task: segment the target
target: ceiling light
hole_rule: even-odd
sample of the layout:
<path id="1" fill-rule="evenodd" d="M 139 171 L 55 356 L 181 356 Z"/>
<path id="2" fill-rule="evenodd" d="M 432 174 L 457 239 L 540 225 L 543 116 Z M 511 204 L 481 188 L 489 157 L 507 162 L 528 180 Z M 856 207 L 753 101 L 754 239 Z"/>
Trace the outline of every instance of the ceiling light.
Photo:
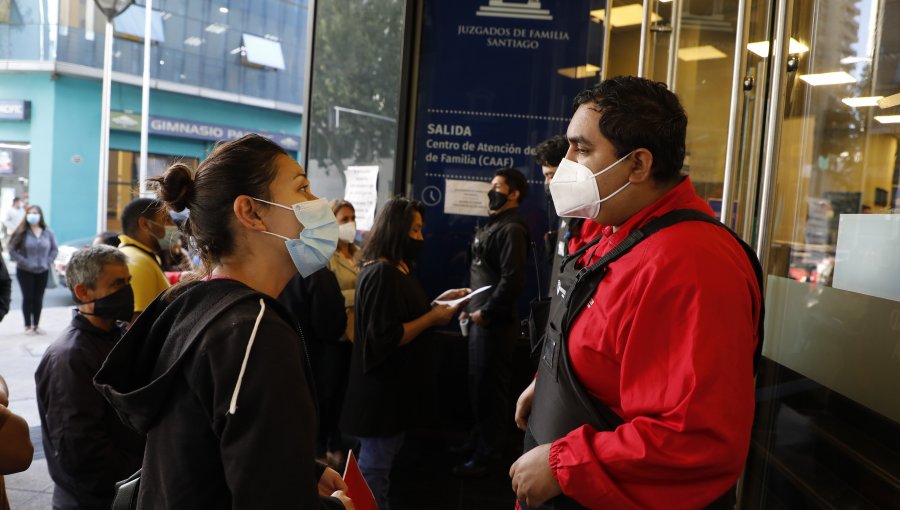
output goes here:
<path id="1" fill-rule="evenodd" d="M 859 63 L 871 61 L 871 58 L 858 56 L 850 56 L 841 58 L 840 63 L 844 65 L 851 65 Z"/>
<path id="2" fill-rule="evenodd" d="M 890 115 L 886 116 L 875 116 L 874 119 L 880 123 L 885 124 L 895 124 L 900 123 L 900 115 Z"/>
<path id="3" fill-rule="evenodd" d="M 594 77 L 600 71 L 600 67 L 590 64 L 587 64 L 579 66 L 558 69 L 558 73 L 569 78 L 578 79 Z"/>
<path id="4" fill-rule="evenodd" d="M 672 0 L 659 0 L 660 3 L 668 3 L 672 2 Z"/>
<path id="5" fill-rule="evenodd" d="M 227 29 L 227 25 L 216 23 L 208 25 L 205 29 L 205 31 L 216 34 L 220 34 L 224 33 Z"/>
<path id="6" fill-rule="evenodd" d="M 243 48 L 239 46 L 230 51 L 231 56 L 232 55 L 235 55 L 239 53 L 243 50 Z"/>
<path id="7" fill-rule="evenodd" d="M 228 8 L 223 6 L 224 7 L 219 7 L 219 12 L 225 14 L 226 14 L 230 11 L 229 10 Z"/>
<path id="8" fill-rule="evenodd" d="M 884 109 L 900 105 L 900 93 L 897 93 L 879 100 L 878 103 L 879 108 Z"/>
<path id="9" fill-rule="evenodd" d="M 869 97 L 846 97 L 842 99 L 842 102 L 847 105 L 854 108 L 863 107 L 877 106 L 878 102 L 884 96 L 873 96 Z"/>
<path id="10" fill-rule="evenodd" d="M 173 14 L 171 12 L 167 12 L 167 11 L 162 13 L 162 19 L 164 20 L 168 20 L 172 18 Z"/>
<path id="11" fill-rule="evenodd" d="M 843 71 L 823 73 L 800 75 L 800 79 L 813 86 L 832 85 L 854 83 L 858 80 L 851 75 Z"/>
<path id="12" fill-rule="evenodd" d="M 769 50 L 769 41 L 761 41 L 759 42 L 749 43 L 746 48 L 753 53 L 763 58 L 767 58 Z M 789 44 L 788 53 L 793 55 L 796 54 L 802 54 L 809 51 L 809 47 L 790 37 Z"/>
<path id="13" fill-rule="evenodd" d="M 201 37 L 192 36 L 184 40 L 184 44 L 190 46 L 197 47 L 195 46 L 200 46 L 204 41 Z"/>
<path id="14" fill-rule="evenodd" d="M 617 28 L 636 25 L 641 25 L 643 20 L 643 7 L 638 4 L 632 4 L 623 6 L 611 8 L 611 19 L 610 23 L 613 28 Z M 590 15 L 593 21 L 597 23 L 602 23 L 605 19 L 605 9 L 591 10 Z M 655 13 L 651 13 L 651 22 L 661 21 L 662 17 Z"/>
<path id="15" fill-rule="evenodd" d="M 678 51 L 678 58 L 684 61 L 694 61 L 724 58 L 728 55 L 711 45 L 701 46 L 680 48 Z"/>
<path id="16" fill-rule="evenodd" d="M 277 36 L 270 34 L 265 34 L 264 37 L 266 39 L 277 42 L 279 41 L 279 38 Z"/>
<path id="17" fill-rule="evenodd" d="M 165 60 L 162 60 L 162 58 L 159 62 L 160 65 L 165 65 Z"/>

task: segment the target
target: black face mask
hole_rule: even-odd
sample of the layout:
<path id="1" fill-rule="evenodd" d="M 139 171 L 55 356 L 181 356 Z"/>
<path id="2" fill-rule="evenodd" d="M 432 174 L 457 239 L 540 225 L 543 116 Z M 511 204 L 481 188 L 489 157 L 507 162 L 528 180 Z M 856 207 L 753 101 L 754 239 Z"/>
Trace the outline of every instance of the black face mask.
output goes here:
<path id="1" fill-rule="evenodd" d="M 424 247 L 424 240 L 415 239 L 407 236 L 404 241 L 403 252 L 403 259 L 407 262 L 412 262 L 420 255 Z"/>
<path id="2" fill-rule="evenodd" d="M 134 311 L 134 295 L 132 286 L 130 284 L 125 286 L 113 293 L 98 299 L 83 304 L 94 303 L 94 312 L 90 313 L 80 312 L 85 315 L 93 315 L 102 318 L 126 322 L 130 321 Z"/>
<path id="3" fill-rule="evenodd" d="M 497 210 L 503 207 L 507 203 L 508 199 L 508 194 L 503 193 L 495 190 L 491 190 L 488 192 L 489 200 L 489 210 Z"/>

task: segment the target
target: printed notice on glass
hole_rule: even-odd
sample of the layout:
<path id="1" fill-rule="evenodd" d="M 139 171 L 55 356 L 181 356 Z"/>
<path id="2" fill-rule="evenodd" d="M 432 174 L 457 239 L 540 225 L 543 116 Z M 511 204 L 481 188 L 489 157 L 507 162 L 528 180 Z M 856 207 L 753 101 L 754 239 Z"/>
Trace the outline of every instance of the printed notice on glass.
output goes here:
<path id="1" fill-rule="evenodd" d="M 349 166 L 345 172 L 346 180 L 344 199 L 352 204 L 355 210 L 357 230 L 366 231 L 371 229 L 374 222 L 377 199 L 377 179 L 379 170 L 379 166 Z"/>
<path id="2" fill-rule="evenodd" d="M 445 191 L 444 214 L 455 214 L 473 216 L 488 216 L 488 192 L 491 186 L 490 182 L 477 181 L 471 180 L 455 180 L 447 179 L 445 182 Z"/>

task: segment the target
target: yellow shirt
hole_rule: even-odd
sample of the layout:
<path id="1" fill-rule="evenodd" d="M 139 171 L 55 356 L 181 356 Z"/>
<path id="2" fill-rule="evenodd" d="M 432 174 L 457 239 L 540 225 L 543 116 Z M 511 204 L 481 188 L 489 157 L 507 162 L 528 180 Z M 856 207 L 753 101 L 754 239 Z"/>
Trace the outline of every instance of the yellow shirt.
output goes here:
<path id="1" fill-rule="evenodd" d="M 159 260 L 151 248 L 123 234 L 119 236 L 121 244 L 119 248 L 128 258 L 128 268 L 132 278 L 131 282 L 134 293 L 134 312 L 141 312 L 161 293 L 171 286 L 161 268 Z"/>

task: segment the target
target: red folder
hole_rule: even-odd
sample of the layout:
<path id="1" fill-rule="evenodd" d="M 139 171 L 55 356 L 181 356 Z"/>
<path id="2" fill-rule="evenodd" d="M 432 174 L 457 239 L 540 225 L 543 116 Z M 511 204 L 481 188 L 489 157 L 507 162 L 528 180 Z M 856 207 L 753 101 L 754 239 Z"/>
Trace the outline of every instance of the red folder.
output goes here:
<path id="1" fill-rule="evenodd" d="M 349 451 L 343 478 L 348 487 L 347 494 L 353 502 L 356 510 L 379 510 L 373 494 L 362 474 L 352 451 Z"/>

